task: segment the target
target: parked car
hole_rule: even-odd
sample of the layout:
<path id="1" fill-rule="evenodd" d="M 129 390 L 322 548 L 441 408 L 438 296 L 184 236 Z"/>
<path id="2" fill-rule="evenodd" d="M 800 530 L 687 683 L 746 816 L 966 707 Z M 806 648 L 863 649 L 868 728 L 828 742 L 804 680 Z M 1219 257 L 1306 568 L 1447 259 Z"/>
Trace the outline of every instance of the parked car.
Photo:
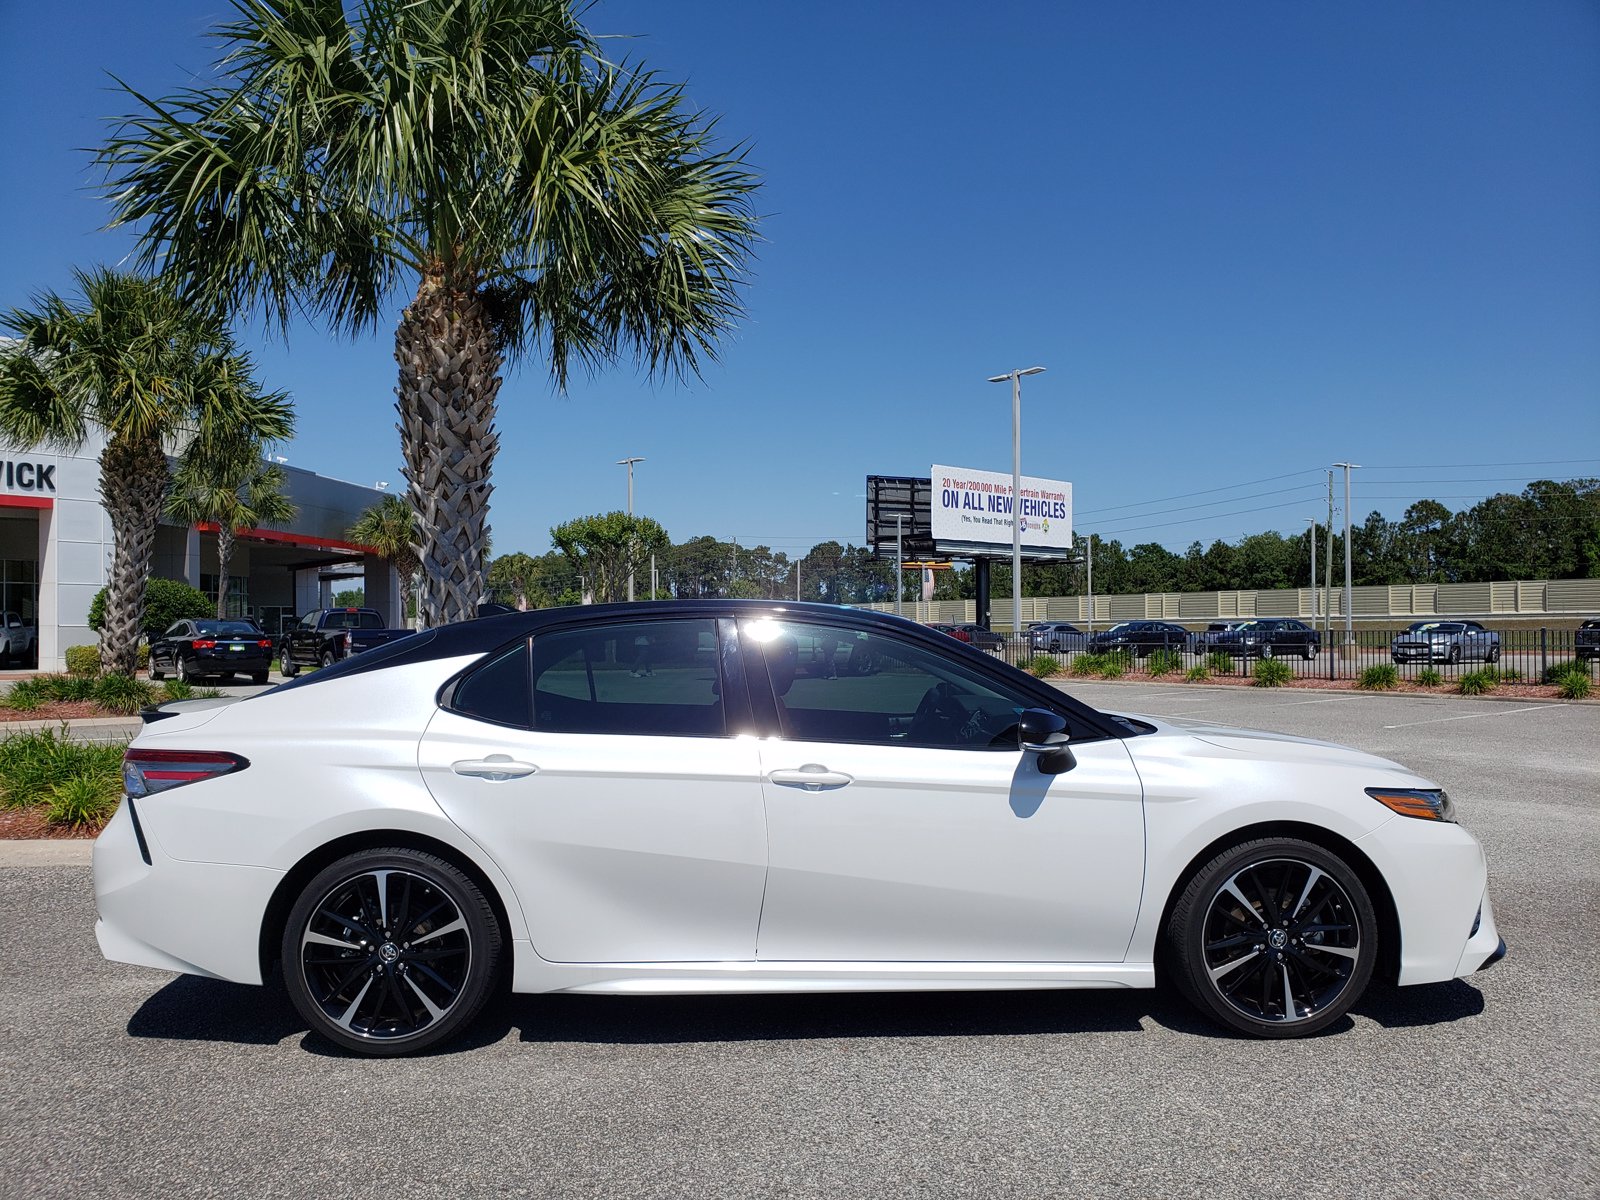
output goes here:
<path id="1" fill-rule="evenodd" d="M 306 614 L 279 641 L 280 670 L 285 677 L 294 678 L 303 667 L 331 665 L 353 655 L 413 634 L 413 629 L 388 629 L 381 614 L 375 609 L 347 607 L 319 610 Z"/>
<path id="2" fill-rule="evenodd" d="M 1189 633 L 1183 626 L 1168 622 L 1144 620 L 1117 623 L 1106 630 L 1095 634 L 1088 640 L 1088 649 L 1098 654 L 1122 650 L 1130 651 L 1136 658 L 1142 658 L 1157 650 L 1167 649 L 1180 652 L 1185 648 Z"/>
<path id="3" fill-rule="evenodd" d="M 1391 657 L 1395 664 L 1417 661 L 1455 663 L 1467 660 L 1478 660 L 1488 663 L 1498 662 L 1500 654 L 1500 637 L 1498 633 L 1486 630 L 1480 623 L 1469 621 L 1416 621 L 1391 641 Z"/>
<path id="4" fill-rule="evenodd" d="M 1043 622 L 1032 625 L 1029 630 L 1030 648 L 1035 651 L 1064 652 L 1088 648 L 1089 635 L 1072 624 L 1064 622 Z"/>
<path id="5" fill-rule="evenodd" d="M 1468 976 L 1504 954 L 1486 889 L 1485 855 L 1437 784 L 1372 754 L 1303 739 L 1103 713 L 954 639 L 886 614 L 788 602 L 687 601 L 557 608 L 442 625 L 222 708 L 166 705 L 151 715 L 124 755 L 125 797 L 94 847 L 96 937 L 106 958 L 251 985 L 279 978 L 310 1029 L 342 1048 L 379 1056 L 417 1051 L 462 1033 L 503 978 L 515 992 L 699 993 L 1149 986 L 1169 978 L 1209 1017 L 1235 1032 L 1270 1038 L 1314 1033 L 1339 1021 L 1377 972 L 1405 986 Z M 816 678 L 800 669 L 802 643 L 863 643 L 886 668 L 871 677 Z M 640 635 L 654 647 L 650 676 L 629 668 Z"/>
<path id="6" fill-rule="evenodd" d="M 1247 623 L 1247 620 L 1216 621 L 1209 622 L 1205 630 L 1190 634 L 1187 643 L 1189 650 L 1202 655 L 1210 652 L 1214 649 L 1218 635 L 1232 631 Z"/>
<path id="7" fill-rule="evenodd" d="M 1574 640 L 1576 660 L 1580 663 L 1600 659 L 1600 618 L 1592 618 L 1584 621 L 1576 632 Z"/>
<path id="8" fill-rule="evenodd" d="M 1298 655 L 1308 660 L 1314 658 L 1319 649 L 1320 637 L 1316 630 L 1299 620 L 1284 618 L 1263 618 L 1238 623 L 1235 628 L 1216 634 L 1209 649 L 1241 657 L 1274 657 L 1286 654 Z"/>
<path id="9" fill-rule="evenodd" d="M 0 665 L 38 667 L 37 624 L 26 620 L 17 612 L 6 610 L 0 618 Z"/>
<path id="10" fill-rule="evenodd" d="M 1005 646 L 1005 640 L 1002 636 L 974 623 L 961 624 L 935 624 L 930 627 L 986 652 L 999 652 Z"/>
<path id="11" fill-rule="evenodd" d="M 202 618 L 177 621 L 150 644 L 149 671 L 151 680 L 160 681 L 169 673 L 186 682 L 238 674 L 248 675 L 252 683 L 259 685 L 267 682 L 272 660 L 273 641 L 255 622 L 247 620 Z"/>

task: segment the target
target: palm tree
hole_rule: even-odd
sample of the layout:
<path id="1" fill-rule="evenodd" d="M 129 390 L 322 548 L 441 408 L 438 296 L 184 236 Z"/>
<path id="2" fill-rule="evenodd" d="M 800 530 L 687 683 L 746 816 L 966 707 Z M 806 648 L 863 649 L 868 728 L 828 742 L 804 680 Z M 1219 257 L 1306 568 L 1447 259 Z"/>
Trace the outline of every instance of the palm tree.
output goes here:
<path id="1" fill-rule="evenodd" d="M 368 548 L 393 565 L 400 579 L 402 597 L 411 597 L 419 562 L 414 546 L 417 542 L 416 517 L 410 505 L 396 495 L 385 495 L 381 501 L 363 511 L 347 533 L 351 541 Z"/>
<path id="2" fill-rule="evenodd" d="M 603 62 L 568 0 L 370 0 L 357 7 L 317 0 L 233 0 L 239 17 L 215 31 L 223 47 L 215 84 L 155 101 L 129 91 L 139 110 L 124 119 L 101 154 L 118 223 L 139 226 L 142 253 L 203 294 L 228 296 L 261 309 L 282 328 L 302 309 L 351 334 L 377 327 L 397 290 L 411 290 L 395 335 L 402 456 L 426 588 L 424 615 L 429 622 L 469 617 L 484 591 L 484 535 L 498 437 L 493 424 L 504 365 L 536 353 L 563 390 L 573 361 L 592 369 L 632 353 L 656 376 L 696 374 L 740 309 L 738 295 L 756 227 L 749 205 L 756 183 L 739 150 L 720 154 L 711 146 L 711 122 L 686 109 L 681 90 L 643 72 Z"/>
<path id="3" fill-rule="evenodd" d="M 219 567 L 218 576 L 217 617 L 225 618 L 230 563 L 238 530 L 269 524 L 284 524 L 294 519 L 298 508 L 283 494 L 286 478 L 281 466 L 263 460 L 261 442 L 251 439 L 231 439 L 207 453 L 203 447 L 180 463 L 166 507 L 167 516 L 187 524 L 213 523 L 217 526 Z"/>
<path id="4" fill-rule="evenodd" d="M 37 298 L 30 309 L 16 309 L 0 317 L 0 323 L 21 338 L 0 360 L 0 439 L 13 446 L 49 445 L 64 450 L 76 450 L 97 430 L 107 439 L 100 456 L 100 494 L 112 524 L 114 543 L 102 640 L 102 660 L 110 670 L 130 673 L 135 669 L 146 579 L 150 577 L 155 537 L 170 482 L 167 452 L 215 442 L 226 433 L 281 440 L 291 433 L 293 422 L 287 399 L 280 393 L 263 394 L 253 381 L 251 361 L 236 348 L 221 317 L 188 305 L 162 281 L 101 269 L 74 273 L 81 300 L 75 304 L 50 291 Z"/>

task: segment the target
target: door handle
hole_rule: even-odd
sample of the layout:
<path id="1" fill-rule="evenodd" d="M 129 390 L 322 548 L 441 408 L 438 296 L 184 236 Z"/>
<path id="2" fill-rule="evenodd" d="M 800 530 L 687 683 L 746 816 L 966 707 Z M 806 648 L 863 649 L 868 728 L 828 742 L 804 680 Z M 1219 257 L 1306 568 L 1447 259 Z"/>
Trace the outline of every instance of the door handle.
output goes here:
<path id="1" fill-rule="evenodd" d="M 458 775 L 482 778 L 496 782 L 528 776 L 537 772 L 539 768 L 534 764 L 516 761 L 506 754 L 491 754 L 482 760 L 463 760 L 452 763 L 452 770 Z"/>
<path id="2" fill-rule="evenodd" d="M 772 770 L 766 778 L 774 784 L 797 787 L 813 792 L 845 786 L 853 782 L 853 776 L 840 772 L 832 771 L 820 764 L 808 763 L 797 769 L 786 769 Z"/>

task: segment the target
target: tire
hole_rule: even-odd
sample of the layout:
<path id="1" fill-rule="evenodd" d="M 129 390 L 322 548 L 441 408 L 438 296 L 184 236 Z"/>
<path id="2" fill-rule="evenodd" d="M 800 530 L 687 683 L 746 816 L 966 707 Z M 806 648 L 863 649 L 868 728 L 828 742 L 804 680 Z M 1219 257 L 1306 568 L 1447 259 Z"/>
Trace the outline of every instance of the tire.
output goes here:
<path id="1" fill-rule="evenodd" d="M 371 1056 L 390 1056 L 418 1052 L 455 1036 L 474 1020 L 490 995 L 501 964 L 502 932 L 488 900 L 478 886 L 455 865 L 430 853 L 404 848 L 378 848 L 352 854 L 329 865 L 308 882 L 288 914 L 281 946 L 284 982 L 292 1002 L 314 1032 L 348 1050 Z"/>
<path id="2" fill-rule="evenodd" d="M 192 683 L 199 678 L 193 671 L 186 660 L 179 653 L 175 661 L 175 675 L 178 680 L 185 683 Z"/>
<path id="3" fill-rule="evenodd" d="M 1378 956 L 1378 925 L 1371 899 L 1356 872 L 1339 856 L 1315 844 L 1292 838 L 1267 838 L 1245 842 L 1223 851 L 1197 871 L 1174 906 L 1165 934 L 1168 965 L 1182 991 L 1201 1012 L 1234 1031 L 1259 1038 L 1289 1038 L 1317 1033 L 1343 1016 L 1365 991 Z"/>
<path id="4" fill-rule="evenodd" d="M 1261 648 L 1259 656 L 1263 659 L 1269 659 L 1275 657 L 1276 652 L 1274 646 L 1270 643 L 1264 643 Z"/>
<path id="5" fill-rule="evenodd" d="M 155 658 L 152 656 L 149 665 L 149 676 L 152 681 L 158 682 L 164 680 L 165 676 L 165 672 L 157 666 Z"/>
<path id="6" fill-rule="evenodd" d="M 325 668 L 334 665 L 338 660 L 332 651 L 324 650 L 321 654 L 319 660 L 319 665 Z"/>
<path id="7" fill-rule="evenodd" d="M 299 667 L 291 659 L 289 651 L 286 647 L 280 654 L 280 672 L 287 678 L 295 678 L 299 673 Z"/>
<path id="8" fill-rule="evenodd" d="M 1446 658 L 1447 664 L 1458 664 L 1461 660 L 1462 654 L 1459 644 L 1451 647 Z"/>
<path id="9" fill-rule="evenodd" d="M 1497 646 L 1492 648 L 1486 653 L 1485 662 L 1490 664 L 1494 664 L 1498 662 L 1500 657 L 1500 648 Z"/>
<path id="10" fill-rule="evenodd" d="M 269 671 L 260 671 L 250 673 L 250 680 L 253 685 L 259 686 L 264 685 L 268 682 L 269 676 Z"/>
<path id="11" fill-rule="evenodd" d="M 1318 648 L 1315 644 L 1307 642 L 1303 647 L 1302 652 L 1303 658 L 1308 661 L 1313 660 L 1316 656 Z"/>

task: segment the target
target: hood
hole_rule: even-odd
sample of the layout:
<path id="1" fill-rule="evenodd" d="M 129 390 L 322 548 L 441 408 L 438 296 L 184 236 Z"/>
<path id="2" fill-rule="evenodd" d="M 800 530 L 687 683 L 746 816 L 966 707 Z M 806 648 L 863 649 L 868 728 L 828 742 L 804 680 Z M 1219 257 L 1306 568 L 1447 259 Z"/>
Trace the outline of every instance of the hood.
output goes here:
<path id="1" fill-rule="evenodd" d="M 1127 739 L 1125 743 L 1136 760 L 1140 757 L 1142 743 L 1162 743 L 1166 749 L 1179 740 L 1191 743 L 1190 752 L 1205 757 L 1221 757 L 1258 762 L 1275 762 L 1313 766 L 1356 767 L 1404 776 L 1406 786 L 1434 787 L 1407 768 L 1390 760 L 1344 745 L 1315 739 L 1258 730 L 1132 714 L 1118 714 L 1156 728 L 1155 734 Z"/>

